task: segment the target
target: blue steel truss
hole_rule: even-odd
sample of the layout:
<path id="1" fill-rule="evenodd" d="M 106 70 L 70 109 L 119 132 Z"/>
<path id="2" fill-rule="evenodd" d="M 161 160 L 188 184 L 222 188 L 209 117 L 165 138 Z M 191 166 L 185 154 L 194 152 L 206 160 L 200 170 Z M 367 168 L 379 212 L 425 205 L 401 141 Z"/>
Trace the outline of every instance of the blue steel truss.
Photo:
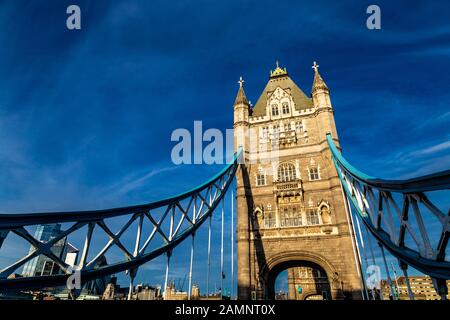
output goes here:
<path id="1" fill-rule="evenodd" d="M 172 250 L 184 240 L 193 234 L 211 216 L 232 182 L 241 157 L 241 150 L 235 154 L 232 162 L 225 167 L 221 172 L 206 182 L 187 192 L 162 200 L 140 205 L 102 210 L 75 212 L 60 212 L 17 214 L 0 214 L 0 249 L 8 235 L 12 233 L 27 241 L 33 248 L 29 253 L 0 271 L 0 290 L 9 289 L 28 289 L 59 286 L 66 284 L 68 277 L 72 274 L 72 270 L 67 263 L 53 253 L 51 249 L 57 242 L 82 228 L 86 228 L 85 239 L 77 269 L 83 282 L 124 271 L 135 272 L 139 266 L 163 254 L 171 254 Z M 15 278 L 7 278 L 26 263 L 40 255 L 44 255 L 55 263 L 62 270 L 61 274 L 45 276 L 30 276 Z M 29 226 L 55 223 L 69 223 L 69 227 L 57 236 L 45 242 L 41 242 L 32 236 L 25 228 Z M 109 240 L 99 252 L 92 258 L 88 260 L 89 252 L 94 232 L 99 229 L 108 236 Z M 121 261 L 99 267 L 97 263 L 114 246 L 123 252 L 125 258 Z M 121 236 L 137 220 L 136 239 L 133 252 L 129 251 L 121 241 Z M 117 233 L 112 232 L 105 221 L 107 218 L 124 217 L 126 222 Z M 152 224 L 152 231 L 144 236 L 143 222 L 147 220 Z M 150 245 L 158 236 L 163 244 L 151 249 Z M 168 219 L 171 225 L 167 230 L 162 228 L 162 224 Z M 162 215 L 153 215 L 158 210 Z"/>
<path id="2" fill-rule="evenodd" d="M 450 186 L 450 170 L 407 180 L 385 180 L 372 177 L 365 174 L 355 168 L 343 158 L 330 134 L 327 134 L 327 140 L 338 175 L 346 195 L 353 205 L 357 213 L 366 227 L 379 243 L 398 259 L 403 269 L 409 265 L 437 280 L 450 279 L 450 265 L 445 256 L 450 234 L 450 210 L 446 213 L 442 212 L 429 198 L 426 193 L 432 191 L 448 190 Z M 422 217 L 426 214 L 431 215 L 440 225 L 440 236 L 437 246 L 433 247 L 430 240 L 429 230 L 426 221 Z M 409 244 L 405 240 L 407 234 L 412 240 L 413 245 Z M 413 218 L 416 224 L 410 223 Z M 399 198 L 402 205 L 398 204 Z M 433 231 L 437 229 L 433 226 Z"/>

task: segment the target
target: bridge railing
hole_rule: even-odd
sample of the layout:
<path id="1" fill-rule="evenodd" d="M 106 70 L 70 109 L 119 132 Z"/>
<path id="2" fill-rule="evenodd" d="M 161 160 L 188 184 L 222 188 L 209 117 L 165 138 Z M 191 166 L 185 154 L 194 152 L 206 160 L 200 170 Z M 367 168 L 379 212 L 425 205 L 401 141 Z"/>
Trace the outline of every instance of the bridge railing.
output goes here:
<path id="1" fill-rule="evenodd" d="M 124 271 L 134 272 L 141 265 L 163 254 L 170 255 L 173 249 L 185 239 L 193 234 L 210 217 L 232 183 L 241 155 L 240 150 L 228 165 L 218 174 L 204 183 L 182 194 L 146 204 L 112 209 L 75 212 L 58 212 L 15 214 L 0 214 L 0 255 L 3 244 L 12 233 L 32 246 L 28 253 L 4 268 L 0 270 L 0 290 L 9 289 L 28 289 L 61 286 L 65 285 L 69 276 L 76 270 L 83 282 Z M 70 265 L 59 255 L 55 253 L 55 246 L 80 230 L 85 231 L 83 244 L 76 265 Z M 42 255 L 59 267 L 60 273 L 50 275 L 24 275 L 17 277 L 11 276 L 27 263 Z M 65 229 L 45 242 L 34 237 L 28 229 L 31 225 L 67 224 Z M 100 262 L 113 247 L 123 253 L 123 260 L 108 264 Z M 94 234 L 97 230 L 109 239 L 103 247 L 98 243 L 94 246 L 101 249 L 93 251 Z M 124 233 L 134 232 L 134 243 L 131 249 L 123 241 Z M 122 222 L 118 231 L 113 232 L 107 221 L 119 218 Z M 132 225 L 136 226 L 135 231 L 130 230 Z"/>
<path id="2" fill-rule="evenodd" d="M 432 191 L 442 192 L 446 193 L 442 201 L 448 205 L 448 190 L 450 186 L 450 170 L 406 180 L 388 180 L 372 177 L 360 171 L 354 167 L 342 156 L 330 134 L 327 134 L 327 140 L 338 175 L 346 195 L 366 227 L 379 243 L 398 259 L 402 268 L 406 268 L 409 265 L 433 278 L 444 286 L 444 279 L 450 279 L 450 263 L 446 259 L 446 252 L 450 234 L 450 209 L 446 208 L 446 212 L 442 211 L 431 199 L 429 195 Z M 437 231 L 439 233 L 437 244 L 433 244 L 431 240 Z"/>

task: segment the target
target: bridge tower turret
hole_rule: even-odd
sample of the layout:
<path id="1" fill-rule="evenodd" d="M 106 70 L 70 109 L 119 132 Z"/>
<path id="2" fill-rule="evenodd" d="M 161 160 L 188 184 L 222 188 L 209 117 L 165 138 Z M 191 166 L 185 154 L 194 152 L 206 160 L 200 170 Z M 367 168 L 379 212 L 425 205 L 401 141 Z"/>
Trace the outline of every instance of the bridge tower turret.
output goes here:
<path id="1" fill-rule="evenodd" d="M 234 104 L 234 140 L 235 153 L 239 147 L 243 148 L 244 155 L 248 152 L 249 136 L 249 118 L 251 110 L 250 109 L 250 105 L 246 97 L 244 90 L 244 81 L 241 76 L 239 82 L 239 88 Z"/>
<path id="2" fill-rule="evenodd" d="M 333 113 L 334 113 L 330 97 L 330 92 L 328 87 L 320 74 L 318 69 L 319 65 L 314 61 L 312 68 L 314 69 L 314 78 L 311 92 L 311 96 L 314 107 L 317 109 L 318 113 L 317 118 L 321 124 L 319 130 L 319 136 L 324 138 L 327 132 L 331 133 L 333 138 L 338 139 L 336 127 Z"/>
<path id="3" fill-rule="evenodd" d="M 238 299 L 250 299 L 250 243 L 249 245 L 250 234 L 249 221 L 252 208 L 248 170 L 246 163 L 248 163 L 249 145 L 249 119 L 251 111 L 250 106 L 245 94 L 243 85 L 244 81 L 241 76 L 239 82 L 239 89 L 234 104 L 234 148 L 235 152 L 242 147 L 242 158 L 240 166 L 236 173 L 237 185 L 236 196 L 237 218 L 236 232 L 238 257 Z"/>

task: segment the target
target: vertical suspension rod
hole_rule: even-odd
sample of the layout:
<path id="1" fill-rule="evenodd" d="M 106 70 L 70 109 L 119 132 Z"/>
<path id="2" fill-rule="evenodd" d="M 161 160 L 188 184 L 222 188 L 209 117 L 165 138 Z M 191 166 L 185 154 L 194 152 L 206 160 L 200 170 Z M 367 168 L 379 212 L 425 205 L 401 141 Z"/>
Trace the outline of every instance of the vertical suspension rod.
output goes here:
<path id="1" fill-rule="evenodd" d="M 355 218 L 357 226 L 358 235 L 360 239 L 361 246 L 366 267 L 367 267 L 368 264 L 366 252 L 361 230 L 358 216 L 356 215 L 355 214 Z M 365 293 L 366 295 L 367 300 L 370 300 L 370 298 L 365 280 L 364 273 L 361 269 L 361 274 L 363 280 Z M 362 268 L 362 262 L 361 264 L 361 268 Z"/>
<path id="2" fill-rule="evenodd" d="M 207 265 L 206 286 L 206 294 L 208 298 L 209 296 L 209 281 L 210 275 L 211 255 L 211 235 L 212 219 L 212 215 L 209 216 L 208 236 L 208 258 Z M 210 195 L 210 203 L 212 202 L 211 193 Z"/>
<path id="3" fill-rule="evenodd" d="M 232 189 L 231 194 L 231 281 L 230 294 L 230 298 L 231 300 L 233 296 L 234 280 L 234 198 L 233 200 L 234 194 Z"/>
<path id="4" fill-rule="evenodd" d="M 167 250 L 167 260 L 165 277 L 164 290 L 164 299 L 167 299 L 167 295 L 168 279 L 170 263 L 171 253 L 172 255 L 172 250 L 171 248 L 168 252 Z M 173 233 L 174 219 L 175 211 L 175 207 L 176 206 L 172 205 L 171 212 L 170 226 L 169 235 L 169 242 L 173 241 L 172 240 Z"/>
<path id="5" fill-rule="evenodd" d="M 221 291 L 220 296 L 221 294 L 221 299 L 223 299 L 223 293 L 224 289 L 223 285 L 224 283 L 223 279 L 224 274 L 223 272 L 224 252 L 224 198 L 222 198 L 221 222 L 221 255 L 220 259 L 221 281 Z"/>
<path id="6" fill-rule="evenodd" d="M 381 251 L 384 264 L 387 277 L 388 284 L 390 288 L 391 296 L 392 294 L 392 299 L 394 300 L 395 298 L 392 281 L 387 263 L 383 246 L 382 246 L 380 242 L 379 244 Z M 382 288 L 380 288 L 380 293 L 382 296 Z"/>
<path id="7" fill-rule="evenodd" d="M 195 231 L 192 235 L 191 251 L 190 258 L 189 278 L 188 296 L 188 300 L 191 300 L 192 296 L 192 279 L 193 265 L 194 255 L 195 235 Z M 197 215 L 196 210 L 197 206 L 196 205 L 197 200 L 196 196 L 194 196 L 193 203 L 193 222 L 195 225 Z"/>

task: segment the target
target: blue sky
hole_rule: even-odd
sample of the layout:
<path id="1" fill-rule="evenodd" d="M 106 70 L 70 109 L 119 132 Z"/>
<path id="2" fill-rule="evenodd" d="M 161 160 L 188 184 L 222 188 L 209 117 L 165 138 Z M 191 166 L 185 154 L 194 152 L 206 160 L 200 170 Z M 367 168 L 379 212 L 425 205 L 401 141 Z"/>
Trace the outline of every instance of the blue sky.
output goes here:
<path id="1" fill-rule="evenodd" d="M 313 77 L 311 65 L 315 59 L 320 65 L 320 72 L 330 88 L 340 140 L 346 156 L 351 163 L 371 175 L 392 178 L 405 178 L 446 169 L 450 160 L 449 125 L 450 42 L 449 5 L 446 1 L 377 1 L 382 13 L 382 30 L 370 31 L 365 26 L 368 1 L 226 1 L 222 2 L 200 1 L 24 1 L 13 0 L 0 2 L 0 213 L 101 208 L 146 202 L 190 188 L 219 170 L 220 166 L 174 166 L 170 159 L 171 148 L 170 133 L 177 128 L 193 129 L 193 120 L 203 120 L 203 128 L 232 128 L 232 108 L 239 76 L 244 76 L 247 97 L 255 102 L 268 79 L 268 73 L 277 58 L 304 92 L 309 94 Z M 65 28 L 66 9 L 69 4 L 79 4 L 82 14 L 82 30 L 70 31 Z"/>

